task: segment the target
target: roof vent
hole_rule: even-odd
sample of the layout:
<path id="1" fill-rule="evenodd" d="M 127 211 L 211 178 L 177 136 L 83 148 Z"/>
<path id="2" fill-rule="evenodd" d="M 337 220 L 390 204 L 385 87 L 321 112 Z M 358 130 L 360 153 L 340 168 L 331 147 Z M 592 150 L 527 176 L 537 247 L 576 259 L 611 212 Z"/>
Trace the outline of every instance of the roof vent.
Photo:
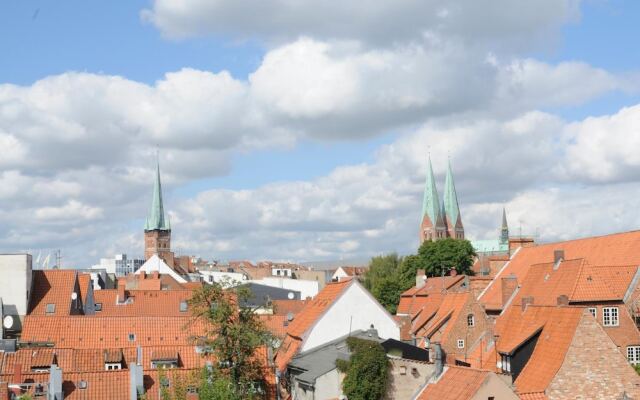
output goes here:
<path id="1" fill-rule="evenodd" d="M 291 322 L 294 318 L 294 314 L 292 312 L 288 312 L 286 316 L 287 321 Z"/>
<path id="2" fill-rule="evenodd" d="M 554 250 L 554 269 L 556 269 L 559 267 L 561 260 L 562 262 L 565 258 L 564 250 L 560 249 L 558 250 Z"/>

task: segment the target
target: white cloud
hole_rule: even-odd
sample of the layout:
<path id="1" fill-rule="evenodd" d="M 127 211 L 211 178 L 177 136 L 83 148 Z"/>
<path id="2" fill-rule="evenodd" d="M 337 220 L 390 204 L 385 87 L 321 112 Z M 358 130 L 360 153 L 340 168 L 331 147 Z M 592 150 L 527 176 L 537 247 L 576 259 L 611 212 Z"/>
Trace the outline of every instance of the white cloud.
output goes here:
<path id="1" fill-rule="evenodd" d="M 290 40 L 305 35 L 323 39 L 356 39 L 375 44 L 385 44 L 418 40 L 425 35 L 440 35 L 475 42 L 498 42 L 512 45 L 529 45 L 532 40 L 547 37 L 564 23 L 578 18 L 579 0 L 541 0 L 534 2 L 519 0 L 497 0 L 486 2 L 467 0 L 453 2 L 441 0 L 381 0 L 374 2 L 359 0 L 345 1 L 331 0 L 316 2 L 305 0 L 294 1 L 280 0 L 259 2 L 244 0 L 155 0 L 151 8 L 142 12 L 142 19 L 152 23 L 166 35 L 175 38 L 198 35 L 211 34 L 239 39 L 254 39 L 270 41 Z"/>

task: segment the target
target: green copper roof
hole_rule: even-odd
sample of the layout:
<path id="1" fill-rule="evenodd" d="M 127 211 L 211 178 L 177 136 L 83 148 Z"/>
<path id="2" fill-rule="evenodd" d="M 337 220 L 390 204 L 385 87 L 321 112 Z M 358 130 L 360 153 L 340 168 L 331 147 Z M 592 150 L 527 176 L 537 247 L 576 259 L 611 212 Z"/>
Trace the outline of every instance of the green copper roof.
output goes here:
<path id="1" fill-rule="evenodd" d="M 170 223 L 168 218 L 165 218 L 163 205 L 162 194 L 159 165 L 157 165 L 156 178 L 154 184 L 151 207 L 144 228 L 146 231 L 155 230 L 170 230 Z"/>
<path id="2" fill-rule="evenodd" d="M 492 239 L 488 240 L 472 240 L 471 244 L 476 252 L 477 253 L 489 254 L 496 253 L 503 253 L 507 252 L 509 248 L 508 244 L 496 239 Z"/>
<path id="3" fill-rule="evenodd" d="M 440 217 L 439 206 L 439 198 L 434 176 L 430 157 L 429 156 L 428 164 L 428 168 L 425 185 L 424 194 L 422 216 L 428 215 L 434 227 L 437 224 Z"/>
<path id="4" fill-rule="evenodd" d="M 443 207 L 445 215 L 447 216 L 452 224 L 456 224 L 458 218 L 460 214 L 457 196 L 453 179 L 452 169 L 449 161 L 445 182 L 445 187 L 443 197 Z"/>

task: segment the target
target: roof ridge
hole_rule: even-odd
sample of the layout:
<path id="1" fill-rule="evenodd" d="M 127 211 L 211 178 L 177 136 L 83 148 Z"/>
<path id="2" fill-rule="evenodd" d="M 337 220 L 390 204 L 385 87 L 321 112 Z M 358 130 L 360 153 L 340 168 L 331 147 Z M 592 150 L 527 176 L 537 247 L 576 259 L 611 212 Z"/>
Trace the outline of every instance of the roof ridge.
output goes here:
<path id="1" fill-rule="evenodd" d="M 574 298 L 574 295 L 577 289 L 583 275 L 586 264 L 584 260 L 584 258 L 579 268 L 579 271 L 573 285 L 573 288 L 569 296 L 569 300 L 570 299 Z"/>

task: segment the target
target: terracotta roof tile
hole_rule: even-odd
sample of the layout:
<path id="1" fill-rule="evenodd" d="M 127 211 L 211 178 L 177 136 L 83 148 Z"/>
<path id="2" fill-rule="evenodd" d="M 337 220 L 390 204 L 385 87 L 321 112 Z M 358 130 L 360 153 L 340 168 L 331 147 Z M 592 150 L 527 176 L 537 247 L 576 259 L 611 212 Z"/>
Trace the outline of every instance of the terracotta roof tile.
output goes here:
<path id="1" fill-rule="evenodd" d="M 29 315 L 40 315 L 59 316 L 70 315 L 72 301 L 71 296 L 74 291 L 76 281 L 77 271 L 73 270 L 35 270 L 32 277 L 33 281 L 33 289 L 31 295 Z M 53 312 L 47 312 L 48 304 L 54 304 Z"/>
<path id="2" fill-rule="evenodd" d="M 441 333 L 442 338 L 441 343 L 447 343 L 448 339 L 448 335 L 453 326 L 453 323 L 447 323 L 450 321 L 456 321 L 460 313 L 469 299 L 470 299 L 470 292 L 450 292 L 445 295 L 436 314 L 427 324 L 424 328 L 418 332 L 419 336 L 430 336 L 437 330 L 444 326 Z"/>
<path id="3" fill-rule="evenodd" d="M 434 399 L 441 400 L 463 400 L 472 399 L 487 378 L 490 372 L 475 369 L 453 366 L 449 366 L 437 382 L 428 384 L 422 392 L 417 398 L 417 400 L 430 400 Z"/>
<path id="4" fill-rule="evenodd" d="M 404 292 L 403 292 L 401 296 L 408 296 L 419 295 L 421 294 L 426 295 L 434 293 L 441 293 L 446 290 L 453 288 L 457 284 L 462 282 L 464 278 L 464 275 L 458 275 L 454 276 L 434 277 L 428 277 L 425 283 L 425 285 L 420 288 L 413 287 Z"/>
<path id="5" fill-rule="evenodd" d="M 96 312 L 96 316 L 102 317 L 117 316 L 163 316 L 170 317 L 189 316 L 188 306 L 182 312 L 180 306 L 191 298 L 193 291 L 189 290 L 126 290 L 127 299 L 127 303 L 118 303 L 117 294 L 117 290 L 96 290 L 94 294 L 95 303 L 101 303 L 101 311 Z"/>
<path id="6" fill-rule="evenodd" d="M 534 392 L 532 393 L 522 393 L 518 394 L 521 400 L 548 400 L 548 398 L 544 392 Z"/>
<path id="7" fill-rule="evenodd" d="M 177 345 L 188 345 L 194 335 L 200 335 L 203 329 L 202 324 L 198 323 L 190 325 L 192 321 L 191 317 L 99 317 L 73 316 L 53 318 L 26 316 L 23 327 L 22 340 L 32 342 L 53 342 L 58 347 L 103 349 L 108 348 L 114 348 L 135 347 L 139 345 L 148 346 Z"/>
<path id="8" fill-rule="evenodd" d="M 502 309 L 501 277 L 513 274 L 517 277 L 519 282 L 523 282 L 531 265 L 553 262 L 554 258 L 554 250 L 564 250 L 565 259 L 576 259 L 583 258 L 588 265 L 640 265 L 640 252 L 636 250 L 640 247 L 640 230 L 602 236 L 579 239 L 568 241 L 538 245 L 519 249 L 512 257 L 480 297 L 481 302 L 488 308 Z"/>
<path id="9" fill-rule="evenodd" d="M 512 306 L 507 311 L 497 322 L 496 329 L 499 336 L 497 347 L 499 353 L 510 353 L 516 348 L 533 335 L 540 331 L 539 336 L 532 354 L 529 360 L 515 382 L 518 392 L 541 392 L 545 390 L 561 366 L 573 338 L 584 309 L 580 307 L 564 307 L 538 306 L 532 305 L 522 312 L 520 307 Z"/>
<path id="10" fill-rule="evenodd" d="M 274 311 L 274 314 L 279 315 L 286 315 L 292 313 L 294 316 L 303 309 L 308 300 L 273 300 L 272 303 Z"/>
<path id="11" fill-rule="evenodd" d="M 287 328 L 289 324 L 285 315 L 260 315 L 260 319 L 272 335 L 280 339 L 282 339 L 286 336 Z"/>

